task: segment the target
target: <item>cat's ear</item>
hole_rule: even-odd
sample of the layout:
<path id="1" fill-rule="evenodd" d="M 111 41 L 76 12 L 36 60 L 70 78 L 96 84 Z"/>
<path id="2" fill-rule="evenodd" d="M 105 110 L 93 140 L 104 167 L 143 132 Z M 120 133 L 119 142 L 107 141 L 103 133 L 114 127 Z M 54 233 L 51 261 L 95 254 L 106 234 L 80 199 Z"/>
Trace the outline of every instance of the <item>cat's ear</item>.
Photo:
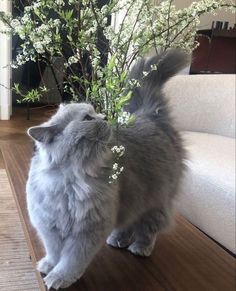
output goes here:
<path id="1" fill-rule="evenodd" d="M 28 134 L 33 140 L 44 143 L 48 143 L 52 142 L 53 138 L 60 132 L 60 129 L 58 125 L 53 125 L 51 126 L 37 126 L 29 128 L 27 132 Z"/>

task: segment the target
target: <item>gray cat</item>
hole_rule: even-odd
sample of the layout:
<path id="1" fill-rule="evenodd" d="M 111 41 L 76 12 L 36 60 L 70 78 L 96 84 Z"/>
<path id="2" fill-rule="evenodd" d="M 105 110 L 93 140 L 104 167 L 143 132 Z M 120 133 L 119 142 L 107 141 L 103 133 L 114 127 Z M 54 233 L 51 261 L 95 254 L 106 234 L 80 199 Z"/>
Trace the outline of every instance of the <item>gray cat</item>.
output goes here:
<path id="1" fill-rule="evenodd" d="M 28 133 L 35 142 L 37 150 L 32 159 L 27 186 L 27 200 L 30 219 L 45 247 L 46 256 L 38 262 L 38 270 L 47 275 L 44 280 L 48 288 L 65 288 L 79 279 L 83 274 L 90 263 L 105 241 L 113 247 L 126 248 L 135 255 L 149 256 L 153 249 L 157 234 L 167 228 L 171 222 L 174 198 L 177 194 L 184 167 L 185 152 L 183 148 L 181 139 L 172 124 L 167 103 L 162 92 L 162 88 L 165 82 L 188 63 L 188 58 L 182 52 L 171 50 L 161 55 L 142 59 L 136 63 L 130 73 L 130 79 L 139 79 L 142 86 L 134 89 L 131 100 L 126 109 L 137 117 L 133 124 L 116 132 L 90 104 L 77 104 L 61 105 L 57 113 L 46 123 L 29 129 Z M 110 149 L 115 145 L 122 145 L 126 148 L 124 156 L 120 158 L 119 163 L 124 166 L 124 170 L 115 183 L 108 183 L 114 161 L 114 155 Z M 158 64 L 158 71 L 152 71 L 144 80 L 142 71 L 149 71 L 152 64 Z"/>

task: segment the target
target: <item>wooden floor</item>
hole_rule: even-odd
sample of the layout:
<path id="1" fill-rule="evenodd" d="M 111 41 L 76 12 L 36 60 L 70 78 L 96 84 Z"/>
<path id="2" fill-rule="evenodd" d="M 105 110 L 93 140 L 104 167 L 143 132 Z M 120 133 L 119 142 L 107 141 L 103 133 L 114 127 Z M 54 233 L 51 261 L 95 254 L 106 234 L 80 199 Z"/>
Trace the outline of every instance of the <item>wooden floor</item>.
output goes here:
<path id="1" fill-rule="evenodd" d="M 149 258 L 143 259 L 132 255 L 126 251 L 116 250 L 110 247 L 106 246 L 100 251 L 83 277 L 75 285 L 65 290 L 72 291 L 156 291 L 162 290 L 199 291 L 205 290 L 208 291 L 231 291 L 235 290 L 235 259 L 228 253 L 182 217 L 178 216 L 176 226 L 172 232 L 168 234 L 163 234 L 159 236 L 153 255 Z M 6 166 L 21 218 L 32 259 L 34 264 L 37 260 L 43 256 L 43 250 L 42 246 L 29 222 L 26 210 L 25 195 L 25 185 L 31 153 L 32 146 L 25 134 L 26 128 L 47 118 L 47 112 L 45 110 L 37 111 L 32 116 L 32 121 L 26 121 L 22 113 L 18 110 L 12 121 L 0 122 L 0 145 L 5 161 L 4 166 Z M 37 274 L 41 289 L 45 290 L 40 274 Z M 4 163 L 0 156 L 0 163 Z"/>
<path id="2" fill-rule="evenodd" d="M 5 169 L 0 169 L 0 244 L 0 290 L 5 291 L 15 291 L 19 290 L 26 291 L 39 291 L 39 287 L 34 270 L 33 265 L 29 257 L 29 252 L 16 205 Z"/>
<path id="3" fill-rule="evenodd" d="M 52 113 L 53 112 L 55 111 L 55 107 L 51 107 L 33 108 L 30 111 L 30 120 L 27 120 L 27 113 L 26 108 L 18 107 L 14 108 L 13 109 L 13 113 L 12 117 L 10 121 L 0 121 L 0 144 L 9 142 L 24 143 L 28 138 L 26 134 L 26 130 L 31 126 L 39 124 L 44 121 L 48 119 Z"/>
<path id="4" fill-rule="evenodd" d="M 33 265 L 29 258 L 29 250 L 26 241 L 18 211 L 16 205 L 9 182 L 6 171 L 1 150 L 0 151 L 0 291 L 12 291 L 16 290 L 25 291 L 35 291 L 39 290 L 39 286 Z M 28 121 L 26 119 L 26 113 L 25 109 L 16 109 L 14 112 L 14 117 L 12 121 L 0 121 L 0 148 L 2 144 L 22 143 L 25 141 L 29 141 L 25 133 L 26 128 L 46 118 L 46 112 L 37 110 L 36 114 L 34 114 L 34 120 Z"/>
<path id="5" fill-rule="evenodd" d="M 30 109 L 30 118 L 31 119 L 27 120 L 27 109 L 23 107 L 19 107 L 13 108 L 13 114 L 10 120 L 4 121 L 0 120 L 0 146 L 6 144 L 21 144 L 30 143 L 31 141 L 26 133 L 28 128 L 32 126 L 37 125 L 47 120 L 56 108 L 48 106 L 50 107 L 34 108 Z M 0 168 L 5 168 L 5 163 L 4 165 L 1 149 L 0 151 Z"/>

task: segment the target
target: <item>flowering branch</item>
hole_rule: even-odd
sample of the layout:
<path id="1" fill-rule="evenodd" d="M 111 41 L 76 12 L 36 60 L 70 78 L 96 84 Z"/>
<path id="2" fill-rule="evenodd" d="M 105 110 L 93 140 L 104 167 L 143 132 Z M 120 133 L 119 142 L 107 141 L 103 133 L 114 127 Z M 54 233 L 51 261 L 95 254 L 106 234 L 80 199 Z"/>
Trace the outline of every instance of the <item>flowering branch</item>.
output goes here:
<path id="1" fill-rule="evenodd" d="M 5 32 L 18 36 L 21 41 L 21 48 L 12 65 L 14 67 L 19 67 L 30 61 L 43 61 L 50 65 L 60 93 L 69 94 L 72 100 L 91 102 L 100 113 L 105 113 L 109 122 L 117 126 L 127 126 L 133 117 L 122 110 L 129 101 L 133 87 L 139 86 L 138 80 L 128 80 L 129 69 L 135 59 L 141 57 L 154 47 L 158 50 L 166 50 L 170 48 L 180 48 L 187 51 L 191 51 L 197 46 L 195 35 L 200 22 L 199 18 L 202 14 L 212 12 L 218 8 L 235 11 L 236 5 L 232 2 L 221 0 L 203 0 L 194 2 L 187 8 L 177 10 L 172 0 L 158 1 L 157 5 L 153 5 L 153 0 L 110 0 L 102 7 L 98 5 L 97 0 L 29 0 L 27 6 L 25 6 L 20 16 L 14 18 L 10 14 L 0 13 L 0 19 L 6 26 Z M 123 15 L 119 25 L 115 27 L 108 22 L 113 15 Z M 64 84 L 59 84 L 56 79 L 56 70 L 64 74 Z M 65 63 L 61 68 L 57 68 L 54 60 L 61 57 Z M 102 45 L 98 46 L 98 36 L 101 32 L 104 37 L 99 40 Z M 103 62 L 108 58 L 107 63 Z"/>

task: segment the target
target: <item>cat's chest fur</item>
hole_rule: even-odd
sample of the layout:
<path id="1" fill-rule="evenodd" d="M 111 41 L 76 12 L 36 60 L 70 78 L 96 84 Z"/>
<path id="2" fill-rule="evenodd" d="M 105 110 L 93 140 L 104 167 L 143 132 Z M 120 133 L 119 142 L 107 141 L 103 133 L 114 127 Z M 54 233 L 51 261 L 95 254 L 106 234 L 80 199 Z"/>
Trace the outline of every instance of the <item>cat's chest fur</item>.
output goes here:
<path id="1" fill-rule="evenodd" d="M 70 230 L 83 218 L 84 212 L 84 200 L 86 200 L 86 189 L 81 188 L 79 184 L 79 178 L 74 176 L 73 170 L 66 175 L 64 169 L 58 166 L 52 167 L 48 167 L 40 157 L 36 157 L 32 160 L 27 187 L 27 197 L 28 209 L 31 221 L 35 227 L 44 224 L 48 229 L 57 228 L 64 238 Z M 86 201 L 87 209 L 90 201 Z"/>

